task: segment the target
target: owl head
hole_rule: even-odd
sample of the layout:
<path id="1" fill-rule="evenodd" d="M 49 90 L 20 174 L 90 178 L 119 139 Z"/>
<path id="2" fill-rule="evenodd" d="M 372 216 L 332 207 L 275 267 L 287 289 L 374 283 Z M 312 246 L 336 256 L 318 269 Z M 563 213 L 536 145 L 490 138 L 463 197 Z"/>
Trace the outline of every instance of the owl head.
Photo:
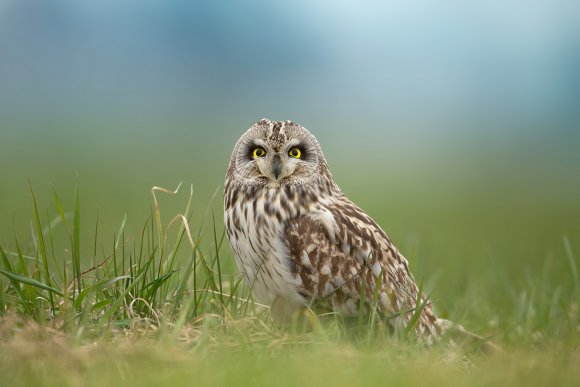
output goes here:
<path id="1" fill-rule="evenodd" d="M 330 176 L 328 169 L 319 144 L 315 137 L 305 128 L 290 121 L 271 121 L 267 119 L 262 119 L 247 130 L 240 138 L 234 148 L 230 161 L 228 172 L 228 176 L 242 184 L 275 187 L 287 185 L 301 185 L 315 183 L 323 176 Z"/>

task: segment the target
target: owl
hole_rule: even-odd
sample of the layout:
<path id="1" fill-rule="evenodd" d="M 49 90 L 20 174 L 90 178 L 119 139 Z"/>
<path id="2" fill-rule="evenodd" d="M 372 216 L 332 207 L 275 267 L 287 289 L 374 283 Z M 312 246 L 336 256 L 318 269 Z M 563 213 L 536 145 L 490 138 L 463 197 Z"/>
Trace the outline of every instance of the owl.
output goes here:
<path id="1" fill-rule="evenodd" d="M 431 341 L 441 335 L 442 327 L 431 306 L 421 294 L 409 269 L 408 262 L 377 223 L 360 208 L 345 196 L 332 177 L 318 141 L 306 128 L 290 121 L 273 121 L 262 119 L 247 130 L 235 144 L 226 174 L 224 196 L 224 224 L 238 267 L 245 277 L 254 295 L 260 302 L 270 305 L 275 316 L 289 316 L 305 307 L 332 311 L 348 317 L 374 311 L 385 317 L 392 328 L 405 327 L 412 319 L 418 336 Z"/>

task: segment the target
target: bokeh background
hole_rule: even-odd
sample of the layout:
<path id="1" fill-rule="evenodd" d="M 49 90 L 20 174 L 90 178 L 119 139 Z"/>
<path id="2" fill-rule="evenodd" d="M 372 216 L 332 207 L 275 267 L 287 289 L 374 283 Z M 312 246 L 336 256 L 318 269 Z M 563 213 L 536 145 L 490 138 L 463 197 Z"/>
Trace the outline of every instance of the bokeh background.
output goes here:
<path id="1" fill-rule="evenodd" d="M 175 187 L 180 180 L 194 185 L 193 227 L 200 226 L 206 208 L 214 209 L 218 230 L 222 228 L 221 187 L 232 146 L 243 131 L 262 117 L 300 122 L 320 140 L 335 178 L 346 193 L 382 225 L 408 257 L 417 277 L 426 281 L 441 309 L 460 310 L 480 284 L 483 291 L 532 281 L 540 273 L 556 278 L 569 274 L 570 250 L 580 257 L 580 2 L 560 0 L 460 2 L 444 1 L 272 1 L 0 0 L 0 243 L 12 247 L 15 235 L 29 251 L 32 208 L 27 179 L 32 182 L 44 220 L 57 217 L 51 189 L 57 190 L 68 212 L 72 211 L 75 179 L 80 193 L 83 248 L 90 251 L 97 217 L 103 243 L 109 246 L 125 214 L 127 239 L 136 239 L 151 210 L 151 186 Z M 166 220 L 183 208 L 188 195 L 160 199 Z"/>

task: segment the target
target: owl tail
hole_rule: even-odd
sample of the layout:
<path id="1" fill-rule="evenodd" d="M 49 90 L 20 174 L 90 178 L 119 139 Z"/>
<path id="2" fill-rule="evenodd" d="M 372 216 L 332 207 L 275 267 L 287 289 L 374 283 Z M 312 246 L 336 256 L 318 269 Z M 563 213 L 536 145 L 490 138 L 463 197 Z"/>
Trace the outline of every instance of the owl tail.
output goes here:
<path id="1" fill-rule="evenodd" d="M 468 352 L 480 351 L 487 354 L 496 354 L 504 352 L 501 347 L 493 342 L 488 338 L 479 335 L 469 331 L 462 326 L 462 325 L 446 319 L 438 318 L 436 324 L 439 328 L 440 332 L 442 332 L 442 338 L 450 340 L 452 345 L 456 345 L 465 351 Z"/>

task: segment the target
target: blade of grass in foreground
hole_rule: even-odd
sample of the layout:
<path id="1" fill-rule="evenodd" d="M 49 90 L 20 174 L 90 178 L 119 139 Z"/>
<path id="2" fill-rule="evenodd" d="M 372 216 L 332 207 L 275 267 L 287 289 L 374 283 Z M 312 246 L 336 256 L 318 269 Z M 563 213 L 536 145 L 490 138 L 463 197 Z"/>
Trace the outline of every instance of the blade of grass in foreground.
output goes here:
<path id="1" fill-rule="evenodd" d="M 11 277 L 7 276 L 18 295 L 24 308 L 25 312 L 32 314 L 32 310 L 28 304 L 27 299 L 24 295 L 18 280 Z M 12 267 L 4 251 L 0 245 L 0 255 L 2 258 L 3 266 L 11 272 L 12 272 Z"/>
<path id="2" fill-rule="evenodd" d="M 128 279 L 129 276 L 124 275 L 101 281 L 93 285 L 89 288 L 83 289 L 79 294 L 75 301 L 75 307 L 80 308 L 82 303 L 84 299 L 88 297 L 89 295 L 98 293 L 109 287 L 117 282 L 121 280 Z"/>
<path id="3" fill-rule="evenodd" d="M 46 286 L 51 287 L 50 273 L 49 270 L 46 250 L 44 238 L 38 210 L 37 203 L 30 180 L 29 181 L 29 188 L 32 196 L 35 221 L 39 246 L 39 249 L 43 264 L 44 268 L 44 279 L 46 283 Z M 54 311 L 55 307 L 54 300 L 52 292 L 48 294 L 52 310 Z"/>
<path id="4" fill-rule="evenodd" d="M 80 254 L 80 208 L 78 187 L 75 181 L 75 199 L 74 203 L 73 236 L 73 271 L 76 281 L 77 291 L 80 292 L 82 288 L 81 283 L 81 277 Z M 76 292 L 73 292 L 73 297 L 74 297 Z"/>
<path id="5" fill-rule="evenodd" d="M 146 263 L 146 268 L 140 273 L 138 275 L 124 290 L 117 298 L 116 300 L 112 302 L 108 309 L 104 312 L 100 319 L 101 330 L 106 326 L 101 324 L 106 324 L 111 318 L 113 314 L 117 311 L 119 307 L 125 300 L 127 296 L 139 282 L 141 279 L 146 277 L 147 270 L 149 265 L 153 258 L 150 258 L 149 262 Z M 155 254 L 155 251 L 152 253 Z"/>
<path id="6" fill-rule="evenodd" d="M 411 333 L 414 332 L 417 325 L 423 309 L 426 303 L 423 300 L 423 281 L 421 281 L 418 291 L 414 312 L 406 328 L 406 332 L 407 337 L 410 337 Z"/>
<path id="7" fill-rule="evenodd" d="M 379 296 L 379 290 L 382 284 L 383 275 L 384 271 L 384 268 L 382 268 L 378 276 L 376 281 L 375 288 L 373 296 L 373 302 L 370 317 L 369 325 L 369 329 L 367 338 L 369 341 L 372 340 L 374 334 L 375 322 L 376 319 L 380 319 L 378 308 Z"/>
<path id="8" fill-rule="evenodd" d="M 15 238 L 14 240 L 17 253 L 19 259 L 20 265 L 18 269 L 18 272 L 23 273 L 23 275 L 28 277 L 29 275 L 28 269 L 26 264 L 25 259 L 19 244 L 18 240 Z"/>
<path id="9" fill-rule="evenodd" d="M 214 244 L 216 257 L 217 267 L 218 280 L 221 304 L 224 305 L 223 294 L 222 276 L 221 271 L 220 258 L 219 251 L 224 237 L 223 233 L 221 239 L 218 245 L 217 236 L 216 225 L 215 220 L 215 216 L 213 210 L 212 211 L 213 232 L 214 240 Z"/>
<path id="10" fill-rule="evenodd" d="M 13 280 L 42 289 L 49 291 L 50 294 L 54 293 L 60 296 L 64 296 L 64 294 L 59 290 L 28 277 L 25 277 L 19 274 L 0 269 L 0 273 Z"/>
<path id="11" fill-rule="evenodd" d="M 580 292 L 580 282 L 577 269 L 575 256 L 574 255 L 569 240 L 566 235 L 565 237 L 564 235 L 563 239 L 566 251 L 567 258 L 568 258 L 573 278 L 576 292 Z"/>

